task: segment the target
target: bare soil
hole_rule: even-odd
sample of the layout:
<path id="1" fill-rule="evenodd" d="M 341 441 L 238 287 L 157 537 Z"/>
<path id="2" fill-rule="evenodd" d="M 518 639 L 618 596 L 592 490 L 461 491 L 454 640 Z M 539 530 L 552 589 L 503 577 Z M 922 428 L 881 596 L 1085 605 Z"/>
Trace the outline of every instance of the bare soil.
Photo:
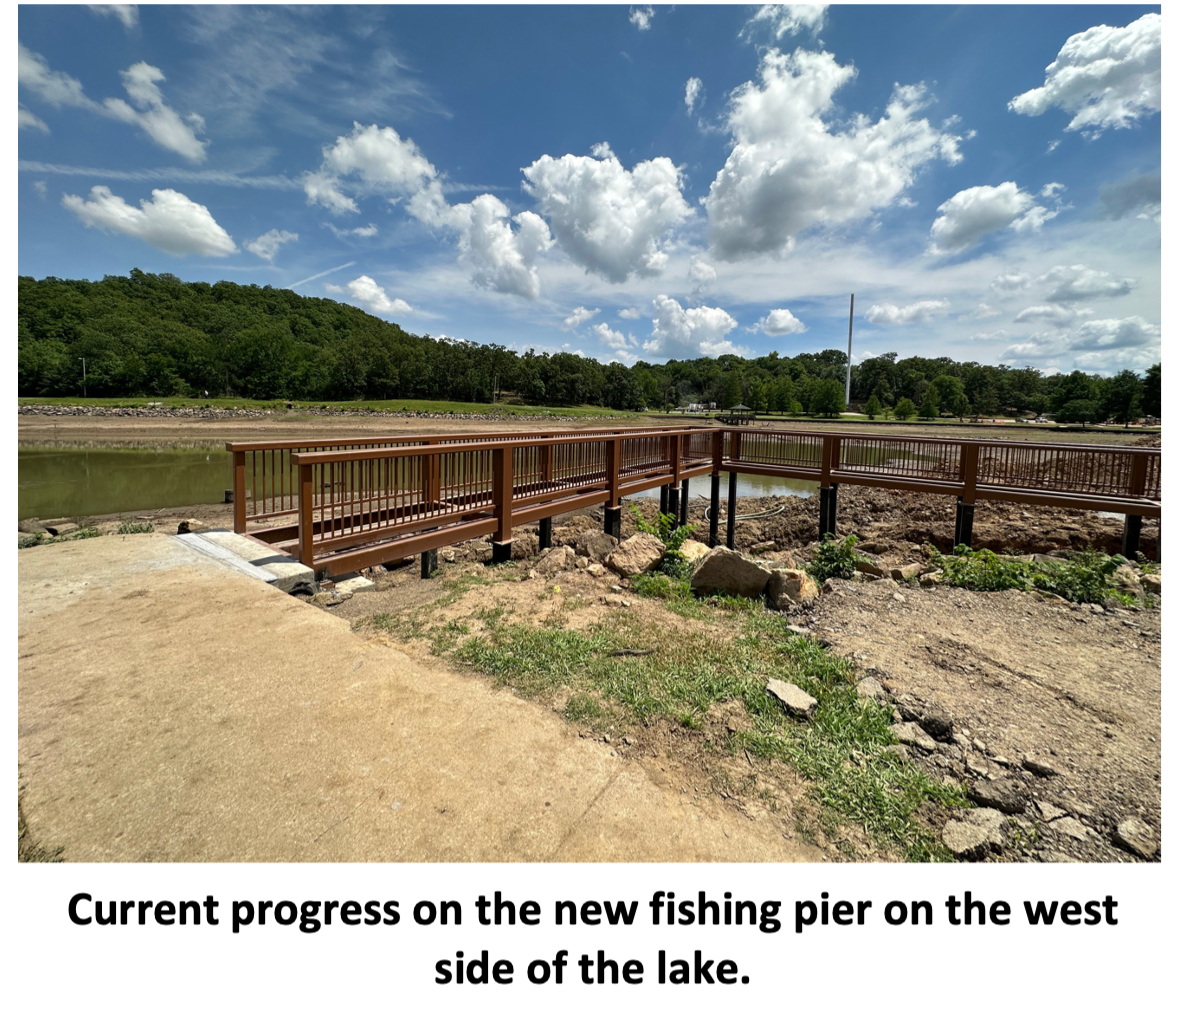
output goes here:
<path id="1" fill-rule="evenodd" d="M 856 661 L 863 675 L 875 677 L 909 718 L 931 715 L 948 719 L 965 742 L 945 743 L 921 761 L 931 773 L 970 781 L 984 776 L 1024 791 L 1029 804 L 1025 814 L 1038 837 L 1004 857 L 1051 861 L 1125 861 L 1134 858 L 1110 842 L 1119 820 L 1138 815 L 1159 833 L 1161 821 L 1161 611 L 1133 609 L 1094 614 L 1090 608 L 1019 591 L 985 593 L 946 588 L 927 589 L 888 582 L 836 583 L 816 602 L 807 622 L 835 651 Z M 1064 810 L 1058 819 L 1076 820 L 1087 834 L 1079 839 L 1042 819 L 1039 802 Z M 1042 777 L 1021 766 L 1023 759 L 1051 764 L 1058 773 Z"/>

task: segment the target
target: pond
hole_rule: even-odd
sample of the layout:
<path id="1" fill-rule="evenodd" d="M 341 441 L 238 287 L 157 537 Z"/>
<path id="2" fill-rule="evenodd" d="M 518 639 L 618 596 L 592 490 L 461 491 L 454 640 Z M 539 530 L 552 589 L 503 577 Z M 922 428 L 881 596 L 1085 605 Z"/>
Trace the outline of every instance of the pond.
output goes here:
<path id="1" fill-rule="evenodd" d="M 225 489 L 233 486 L 231 455 L 220 446 L 162 447 L 18 447 L 18 518 L 49 518 L 107 514 L 222 502 Z"/>
<path id="2" fill-rule="evenodd" d="M 232 456 L 221 447 L 197 444 L 190 446 L 107 447 L 100 445 L 76 446 L 19 446 L 18 451 L 18 518 L 50 518 L 109 514 L 223 502 L 224 490 L 232 486 Z M 738 497 L 794 496 L 802 499 L 817 494 L 817 483 L 743 474 L 738 476 Z M 691 478 L 690 499 L 710 498 L 710 476 Z M 726 475 L 721 481 L 720 496 L 726 503 L 728 488 Z M 641 499 L 657 498 L 657 489 L 639 494 Z"/>

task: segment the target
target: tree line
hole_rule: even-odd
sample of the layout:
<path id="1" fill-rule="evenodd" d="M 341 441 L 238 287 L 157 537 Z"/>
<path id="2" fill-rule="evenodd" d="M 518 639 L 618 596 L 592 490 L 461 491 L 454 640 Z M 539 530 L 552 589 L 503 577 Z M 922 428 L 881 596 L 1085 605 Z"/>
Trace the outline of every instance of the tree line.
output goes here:
<path id="1" fill-rule="evenodd" d="M 514 352 L 501 345 L 416 335 L 354 307 L 329 299 L 304 297 L 285 289 L 230 283 L 185 282 L 171 274 L 149 274 L 135 269 L 127 276 L 106 276 L 100 281 L 18 277 L 18 388 L 21 397 L 69 397 L 83 394 L 82 361 L 86 359 L 86 393 L 98 397 L 172 396 L 310 400 L 423 399 L 481 402 L 512 400 L 534 405 L 598 405 L 615 409 L 666 408 L 714 402 L 722 409 L 744 403 L 760 412 L 837 415 L 844 410 L 845 352 L 836 350 L 749 359 L 734 355 L 622 366 L 568 353 Z M 1066 421 L 1119 420 L 1160 412 L 1160 366 L 1154 365 L 1143 378 L 1128 370 L 1108 379 L 1078 372 L 1045 376 L 1038 371 L 935 358 L 905 358 L 890 352 L 852 367 L 852 404 L 883 415 L 886 408 L 920 416 L 1049 412 Z"/>

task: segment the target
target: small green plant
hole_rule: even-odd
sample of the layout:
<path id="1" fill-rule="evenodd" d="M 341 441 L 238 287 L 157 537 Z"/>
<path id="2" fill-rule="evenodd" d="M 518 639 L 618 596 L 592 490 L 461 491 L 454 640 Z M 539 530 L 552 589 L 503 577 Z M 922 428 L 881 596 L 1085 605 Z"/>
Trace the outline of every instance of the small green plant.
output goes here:
<path id="1" fill-rule="evenodd" d="M 131 534 L 150 533 L 154 531 L 154 527 L 152 523 L 148 522 L 141 522 L 130 520 L 122 520 L 119 524 L 117 532 L 120 534 Z"/>
<path id="2" fill-rule="evenodd" d="M 1009 560 L 988 549 L 977 551 L 959 545 L 952 556 L 944 556 L 931 546 L 928 550 L 933 568 L 941 570 L 943 584 L 977 591 L 1036 590 L 1053 594 L 1075 603 L 1103 603 L 1113 597 L 1126 606 L 1135 602 L 1135 597 L 1119 588 L 1112 577 L 1126 559 L 1120 555 L 1111 556 L 1091 549 L 1074 555 L 1064 562 L 1033 563 Z"/>
<path id="3" fill-rule="evenodd" d="M 662 563 L 657 570 L 663 574 L 682 581 L 689 580 L 691 573 L 691 566 L 687 560 L 678 553 L 681 546 L 696 530 L 696 525 L 676 526 L 678 516 L 660 511 L 652 523 L 647 522 L 637 505 L 629 505 L 638 530 L 661 539 L 665 547 Z"/>
<path id="4" fill-rule="evenodd" d="M 820 585 L 830 578 L 850 578 L 858 563 L 867 559 L 853 550 L 858 540 L 854 534 L 837 541 L 833 534 L 828 533 L 820 543 L 813 559 L 807 567 L 807 573 Z"/>
<path id="5" fill-rule="evenodd" d="M 18 550 L 36 546 L 94 538 L 101 535 L 100 531 L 93 527 L 86 527 L 62 536 L 52 536 L 47 533 L 41 533 L 20 537 L 18 541 Z"/>
<path id="6" fill-rule="evenodd" d="M 1136 560 L 1139 573 L 1143 575 L 1147 575 L 1156 574 L 1161 572 L 1161 566 L 1160 562 L 1151 561 L 1146 558 L 1144 554 L 1138 552 Z"/>

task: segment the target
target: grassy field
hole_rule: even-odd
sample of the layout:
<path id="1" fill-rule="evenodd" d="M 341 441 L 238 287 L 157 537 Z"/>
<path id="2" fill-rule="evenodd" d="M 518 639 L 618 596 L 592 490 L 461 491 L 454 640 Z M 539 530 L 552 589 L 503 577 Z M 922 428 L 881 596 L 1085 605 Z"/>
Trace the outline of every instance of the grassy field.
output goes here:
<path id="1" fill-rule="evenodd" d="M 501 403 L 491 404 L 410 399 L 366 401 L 316 402 L 275 400 L 258 400 L 243 398 L 209 398 L 197 399 L 181 397 L 90 398 L 69 397 L 65 398 L 18 398 L 19 405 L 54 405 L 129 408 L 144 408 L 152 402 L 159 402 L 166 408 L 235 408 L 289 410 L 299 413 L 304 410 L 341 409 L 345 411 L 378 412 L 501 414 L 539 417 L 562 416 L 625 418 L 637 417 L 638 413 L 587 405 L 551 407 Z"/>

